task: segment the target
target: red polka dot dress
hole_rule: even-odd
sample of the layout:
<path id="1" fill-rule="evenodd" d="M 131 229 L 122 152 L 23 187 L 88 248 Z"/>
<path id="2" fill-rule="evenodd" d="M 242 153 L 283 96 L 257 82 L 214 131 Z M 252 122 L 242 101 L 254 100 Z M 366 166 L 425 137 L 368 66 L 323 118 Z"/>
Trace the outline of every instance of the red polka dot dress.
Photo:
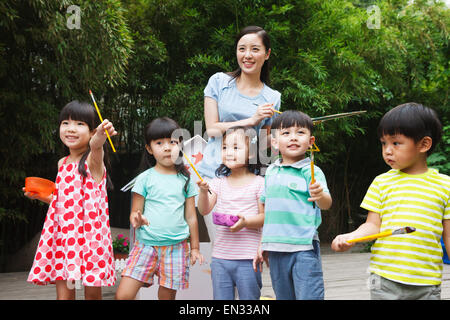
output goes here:
<path id="1" fill-rule="evenodd" d="M 59 169 L 55 184 L 58 193 L 54 195 L 49 207 L 32 267 L 27 281 L 41 285 L 54 284 L 56 280 L 80 280 L 84 286 L 113 286 L 116 280 L 109 220 L 108 203 L 106 188 L 106 172 L 101 182 L 97 184 L 92 177 L 86 163 L 87 178 L 84 178 L 78 171 L 78 163 L 72 163 L 66 164 L 67 157 Z"/>

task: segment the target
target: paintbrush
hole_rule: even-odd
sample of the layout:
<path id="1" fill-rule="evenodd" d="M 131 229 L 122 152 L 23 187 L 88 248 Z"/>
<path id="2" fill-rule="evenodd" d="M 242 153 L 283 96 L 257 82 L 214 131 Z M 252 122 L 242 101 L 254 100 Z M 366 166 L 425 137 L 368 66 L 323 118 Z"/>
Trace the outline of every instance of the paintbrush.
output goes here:
<path id="1" fill-rule="evenodd" d="M 188 162 L 191 167 L 198 177 L 202 182 L 204 181 L 196 169 L 194 165 L 190 160 L 188 156 L 183 152 L 182 152 L 185 158 Z M 208 191 L 211 195 L 211 192 L 208 188 Z"/>
<path id="2" fill-rule="evenodd" d="M 385 237 L 393 235 L 407 234 L 416 231 L 416 228 L 407 226 L 408 227 L 404 227 L 394 230 L 392 230 L 386 231 L 371 235 L 350 240 L 347 241 L 347 243 L 352 243 L 368 241 L 383 237 Z"/>
<path id="3" fill-rule="evenodd" d="M 103 121 L 103 119 L 100 113 L 100 111 L 96 103 L 95 99 L 91 90 L 89 90 L 89 92 L 94 103 L 95 108 L 99 117 L 101 124 Z M 110 136 L 105 128 L 105 132 L 112 148 L 113 152 L 117 152 L 116 151 L 112 142 Z"/>
<path id="4" fill-rule="evenodd" d="M 336 114 L 319 117 L 313 118 L 311 118 L 313 122 L 313 124 L 318 124 L 325 121 L 342 118 L 345 117 L 356 115 L 367 112 L 364 110 L 362 111 L 358 111 L 343 113 Z"/>

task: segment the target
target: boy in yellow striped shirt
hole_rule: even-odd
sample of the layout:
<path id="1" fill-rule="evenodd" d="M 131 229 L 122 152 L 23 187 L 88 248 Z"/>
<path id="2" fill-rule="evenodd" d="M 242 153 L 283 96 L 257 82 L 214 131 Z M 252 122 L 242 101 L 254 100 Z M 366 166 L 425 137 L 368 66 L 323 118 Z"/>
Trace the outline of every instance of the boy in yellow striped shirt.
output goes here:
<path id="1" fill-rule="evenodd" d="M 434 110 L 416 103 L 407 103 L 395 107 L 384 115 L 379 124 L 378 133 L 382 146 L 382 154 L 384 161 L 393 169 L 376 177 L 370 186 L 360 206 L 369 211 L 366 221 L 353 232 L 339 235 L 333 240 L 331 247 L 336 251 L 345 251 L 352 247 L 347 241 L 361 237 L 407 226 L 416 228 L 416 232 L 377 239 L 371 249 L 370 272 L 370 289 L 371 299 L 440 299 L 443 262 L 442 257 L 443 253 L 440 241 L 442 236 L 448 255 L 450 251 L 450 177 L 440 173 L 435 169 L 427 167 L 427 158 L 441 139 L 442 126 Z"/>

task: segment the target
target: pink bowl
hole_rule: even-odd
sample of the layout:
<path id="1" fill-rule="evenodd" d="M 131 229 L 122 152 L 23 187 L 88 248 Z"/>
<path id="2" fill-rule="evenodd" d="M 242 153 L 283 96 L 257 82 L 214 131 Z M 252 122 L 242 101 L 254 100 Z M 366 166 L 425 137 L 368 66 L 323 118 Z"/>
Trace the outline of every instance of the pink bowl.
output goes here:
<path id="1" fill-rule="evenodd" d="M 233 226 L 239 219 L 239 217 L 234 215 L 226 214 L 215 212 L 213 212 L 213 223 L 217 225 L 226 226 Z"/>

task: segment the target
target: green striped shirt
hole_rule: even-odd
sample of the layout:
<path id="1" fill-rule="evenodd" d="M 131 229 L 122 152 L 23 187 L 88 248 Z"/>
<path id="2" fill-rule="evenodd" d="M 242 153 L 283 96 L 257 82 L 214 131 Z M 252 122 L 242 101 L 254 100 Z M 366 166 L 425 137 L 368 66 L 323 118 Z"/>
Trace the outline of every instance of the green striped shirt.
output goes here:
<path id="1" fill-rule="evenodd" d="M 280 243 L 292 245 L 311 245 L 321 221 L 321 216 L 320 209 L 307 200 L 310 196 L 309 191 L 309 184 L 311 180 L 310 161 L 309 157 L 290 165 L 283 165 L 279 159 L 268 168 L 265 175 L 265 187 L 263 193 L 260 198 L 261 202 L 265 203 L 265 218 L 262 236 L 262 243 L 263 249 L 270 251 L 266 243 Z M 321 183 L 324 192 L 329 192 L 327 186 L 325 177 L 322 171 L 315 165 L 315 179 Z"/>
<path id="2" fill-rule="evenodd" d="M 361 207 L 380 215 L 381 223 L 380 232 L 407 226 L 415 227 L 416 231 L 410 234 L 397 235 L 377 239 L 373 246 L 369 270 L 383 277 L 397 282 L 414 285 L 436 285 L 441 283 L 442 273 L 442 257 L 443 253 L 440 241 L 443 230 L 443 219 L 450 219 L 450 177 L 430 168 L 426 173 L 417 175 L 410 175 L 394 169 L 376 177 L 369 188 L 363 201 Z"/>

